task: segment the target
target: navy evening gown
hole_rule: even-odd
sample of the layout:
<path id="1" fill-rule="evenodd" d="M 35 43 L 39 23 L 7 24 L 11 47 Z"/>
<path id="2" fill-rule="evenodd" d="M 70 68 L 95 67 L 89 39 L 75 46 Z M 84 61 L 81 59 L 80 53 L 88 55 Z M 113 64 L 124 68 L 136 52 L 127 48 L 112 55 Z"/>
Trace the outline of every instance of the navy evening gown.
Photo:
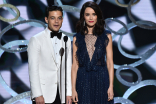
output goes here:
<path id="1" fill-rule="evenodd" d="M 114 100 L 110 101 L 108 101 L 108 98 L 107 91 L 109 87 L 109 76 L 107 67 L 105 59 L 106 53 L 106 47 L 109 41 L 107 34 L 110 34 L 110 31 L 106 30 L 104 30 L 103 34 L 99 36 L 94 35 L 90 34 L 85 35 L 81 35 L 81 33 L 78 33 L 73 36 L 76 37 L 76 41 L 75 43 L 77 47 L 76 57 L 79 64 L 79 67 L 77 73 L 76 86 L 76 90 L 78 94 L 78 104 L 114 104 Z"/>

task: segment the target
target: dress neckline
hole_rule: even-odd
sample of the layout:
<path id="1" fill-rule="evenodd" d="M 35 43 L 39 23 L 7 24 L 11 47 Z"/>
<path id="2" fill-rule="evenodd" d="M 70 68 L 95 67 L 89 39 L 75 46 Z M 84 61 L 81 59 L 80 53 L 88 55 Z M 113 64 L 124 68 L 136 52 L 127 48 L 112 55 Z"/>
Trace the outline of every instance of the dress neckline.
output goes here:
<path id="1" fill-rule="evenodd" d="M 94 55 L 96 51 L 97 46 L 96 48 L 95 46 L 97 43 L 99 37 L 98 36 L 94 44 L 95 49 L 93 53 L 92 58 L 90 60 L 89 54 L 87 48 L 86 44 L 87 45 L 85 41 L 85 35 L 83 35 L 83 40 L 85 44 L 86 54 L 87 52 L 88 59 L 90 63 L 91 63 L 94 57 Z M 88 34 L 87 33 L 87 35 L 88 35 Z M 92 35 L 92 34 L 91 33 L 91 35 Z"/>

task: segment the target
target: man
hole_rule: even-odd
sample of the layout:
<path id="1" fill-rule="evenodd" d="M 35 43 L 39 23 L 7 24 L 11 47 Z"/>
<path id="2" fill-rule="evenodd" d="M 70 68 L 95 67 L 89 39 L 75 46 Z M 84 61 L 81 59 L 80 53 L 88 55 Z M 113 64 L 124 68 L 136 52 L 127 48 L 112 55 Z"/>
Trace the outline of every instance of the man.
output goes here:
<path id="1" fill-rule="evenodd" d="M 43 31 L 36 35 L 31 38 L 29 42 L 27 51 L 28 51 L 29 74 L 30 78 L 31 91 L 31 95 L 34 104 L 58 104 L 65 103 L 65 52 L 62 58 L 62 63 L 61 76 L 60 73 L 61 57 L 59 53 L 60 49 L 63 48 L 65 49 L 65 43 L 63 39 L 65 35 L 63 33 L 59 33 L 59 29 L 61 28 L 63 20 L 63 12 L 61 7 L 56 6 L 52 6 L 47 8 L 45 20 L 48 25 L 48 27 Z M 72 103 L 71 98 L 71 42 L 69 38 L 68 37 L 67 46 L 67 86 L 67 90 L 66 104 L 70 104 Z M 60 75 L 62 80 L 60 84 Z"/>

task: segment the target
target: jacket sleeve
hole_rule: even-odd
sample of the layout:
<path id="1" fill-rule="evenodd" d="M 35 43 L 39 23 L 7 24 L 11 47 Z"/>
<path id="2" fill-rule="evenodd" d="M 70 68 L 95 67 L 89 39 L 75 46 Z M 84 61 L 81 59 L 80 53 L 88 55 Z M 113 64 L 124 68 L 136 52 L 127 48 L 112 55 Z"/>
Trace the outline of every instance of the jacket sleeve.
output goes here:
<path id="1" fill-rule="evenodd" d="M 28 49 L 27 47 L 28 57 L 28 62 L 29 74 L 30 84 L 32 96 L 32 98 L 36 98 L 37 97 L 42 96 L 41 86 L 40 85 L 39 70 L 39 60 L 40 50 L 40 46 L 39 41 L 35 38 L 37 37 L 33 37 L 29 40 Z"/>
<path id="2" fill-rule="evenodd" d="M 67 47 L 67 51 L 68 49 L 67 54 L 67 88 L 66 86 L 67 90 L 67 96 L 72 96 L 72 92 L 71 83 L 71 69 L 72 63 L 71 58 L 72 60 L 71 53 L 71 41 L 69 37 L 68 36 Z"/>

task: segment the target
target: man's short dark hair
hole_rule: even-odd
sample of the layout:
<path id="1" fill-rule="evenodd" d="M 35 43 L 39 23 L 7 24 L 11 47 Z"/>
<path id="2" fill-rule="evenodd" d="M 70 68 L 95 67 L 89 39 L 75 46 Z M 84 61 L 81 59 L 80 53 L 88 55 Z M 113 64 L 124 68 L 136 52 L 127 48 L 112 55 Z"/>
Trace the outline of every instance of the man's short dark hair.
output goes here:
<path id="1" fill-rule="evenodd" d="M 62 13 L 62 17 L 63 15 L 63 11 L 62 7 L 53 5 L 54 6 L 50 6 L 46 8 L 46 12 L 45 15 L 48 19 L 49 13 L 51 11 L 61 11 Z"/>

